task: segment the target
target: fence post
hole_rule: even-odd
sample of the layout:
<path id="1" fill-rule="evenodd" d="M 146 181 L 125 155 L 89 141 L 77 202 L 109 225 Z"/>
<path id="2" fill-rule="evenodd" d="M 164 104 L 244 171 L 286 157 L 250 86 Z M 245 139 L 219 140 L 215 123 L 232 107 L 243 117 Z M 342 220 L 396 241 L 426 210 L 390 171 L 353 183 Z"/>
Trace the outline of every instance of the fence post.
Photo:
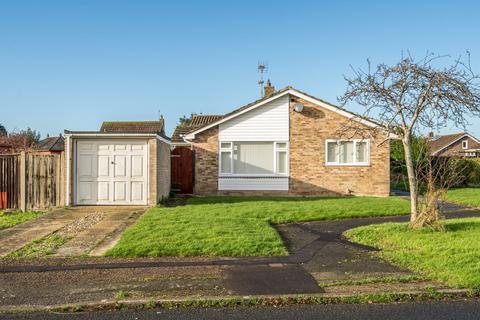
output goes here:
<path id="1" fill-rule="evenodd" d="M 19 206 L 21 211 L 26 211 L 26 160 L 26 156 L 24 151 L 23 150 L 20 154 L 19 161 L 19 188 L 20 192 L 19 199 Z"/>

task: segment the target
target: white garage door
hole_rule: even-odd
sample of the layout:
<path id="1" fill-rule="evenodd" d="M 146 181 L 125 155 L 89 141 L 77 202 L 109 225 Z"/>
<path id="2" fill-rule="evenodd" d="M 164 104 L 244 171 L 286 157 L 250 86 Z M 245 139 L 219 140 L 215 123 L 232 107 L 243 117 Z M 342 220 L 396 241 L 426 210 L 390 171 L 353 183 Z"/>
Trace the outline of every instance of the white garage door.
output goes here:
<path id="1" fill-rule="evenodd" d="M 76 173 L 76 204 L 115 205 L 143 205 L 147 204 L 147 143 L 144 141 L 131 141 L 110 139 L 112 140 L 80 140 L 77 142 Z"/>

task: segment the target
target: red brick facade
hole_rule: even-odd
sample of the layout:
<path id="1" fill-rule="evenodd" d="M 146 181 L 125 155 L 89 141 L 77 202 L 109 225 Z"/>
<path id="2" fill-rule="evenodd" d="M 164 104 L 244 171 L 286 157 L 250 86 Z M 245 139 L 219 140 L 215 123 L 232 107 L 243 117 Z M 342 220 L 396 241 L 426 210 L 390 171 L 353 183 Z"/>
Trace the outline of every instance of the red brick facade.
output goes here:
<path id="1" fill-rule="evenodd" d="M 290 167 L 289 192 L 264 191 L 220 192 L 224 194 L 256 194 L 261 195 L 268 194 L 317 196 L 326 195 L 343 195 L 347 194 L 358 195 L 388 196 L 390 185 L 390 169 L 389 165 L 390 149 L 389 142 L 382 138 L 370 138 L 370 164 L 365 166 L 325 166 L 325 139 L 336 139 L 345 138 L 340 131 L 349 120 L 343 116 L 337 113 L 301 100 L 297 97 L 291 96 L 289 108 L 290 124 L 290 145 L 289 156 Z M 194 192 L 200 195 L 219 194 L 218 187 L 218 126 L 197 134 L 192 144 L 195 151 L 195 173 Z M 305 107 L 301 113 L 293 111 L 293 104 L 299 101 L 303 102 Z M 362 138 L 353 136 L 348 138 Z"/>

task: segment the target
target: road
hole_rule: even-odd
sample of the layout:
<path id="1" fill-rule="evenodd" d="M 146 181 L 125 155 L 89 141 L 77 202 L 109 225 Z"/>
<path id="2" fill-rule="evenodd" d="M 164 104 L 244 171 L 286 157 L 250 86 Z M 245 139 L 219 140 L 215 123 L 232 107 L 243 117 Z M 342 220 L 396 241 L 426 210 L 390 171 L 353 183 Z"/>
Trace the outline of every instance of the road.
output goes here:
<path id="1" fill-rule="evenodd" d="M 58 319 L 81 320 L 85 319 L 94 320 L 107 319 L 126 320 L 171 319 L 194 320 L 207 319 L 211 320 L 240 319 L 273 319 L 277 320 L 296 319 L 308 320 L 313 319 L 360 320 L 364 319 L 375 320 L 398 320 L 403 319 L 414 320 L 418 319 L 453 320 L 480 319 L 480 300 L 458 300 L 456 301 L 440 301 L 414 302 L 394 304 L 332 305 L 298 305 L 283 307 L 246 307 L 224 308 L 208 308 L 204 309 L 190 308 L 166 310 L 167 309 L 109 311 L 85 313 L 55 313 L 20 314 L 0 315 L 0 319 L 25 320 L 41 320 Z"/>

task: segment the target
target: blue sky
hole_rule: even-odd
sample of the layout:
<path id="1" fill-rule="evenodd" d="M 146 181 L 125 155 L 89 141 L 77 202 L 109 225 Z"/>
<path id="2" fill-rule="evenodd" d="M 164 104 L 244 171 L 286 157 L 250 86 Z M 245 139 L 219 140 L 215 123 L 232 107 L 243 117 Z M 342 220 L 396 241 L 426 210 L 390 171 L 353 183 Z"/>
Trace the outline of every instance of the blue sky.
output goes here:
<path id="1" fill-rule="evenodd" d="M 480 4 L 470 1 L 193 1 L 95 1 L 42 1 L 2 0 L 0 5 L 0 122 L 10 130 L 32 127 L 44 134 L 59 134 L 65 130 L 97 130 L 103 120 L 154 120 L 161 112 L 166 119 L 168 133 L 172 132 L 180 116 L 194 112 L 208 114 L 225 113 L 259 97 L 257 62 L 267 60 L 269 65 L 268 77 L 277 88 L 290 85 L 333 103 L 345 90 L 344 74 L 349 74 L 351 66 L 365 66 L 365 61 L 393 63 L 399 59 L 402 50 L 409 50 L 415 56 L 422 57 L 427 50 L 442 54 L 459 55 L 470 49 L 473 67 L 480 73 L 480 44 L 478 40 Z M 471 132 L 480 136 L 480 120 L 472 120 Z M 362 112 L 357 106 L 350 106 L 351 111 Z M 448 128 L 442 132 L 455 132 L 456 128 Z"/>

